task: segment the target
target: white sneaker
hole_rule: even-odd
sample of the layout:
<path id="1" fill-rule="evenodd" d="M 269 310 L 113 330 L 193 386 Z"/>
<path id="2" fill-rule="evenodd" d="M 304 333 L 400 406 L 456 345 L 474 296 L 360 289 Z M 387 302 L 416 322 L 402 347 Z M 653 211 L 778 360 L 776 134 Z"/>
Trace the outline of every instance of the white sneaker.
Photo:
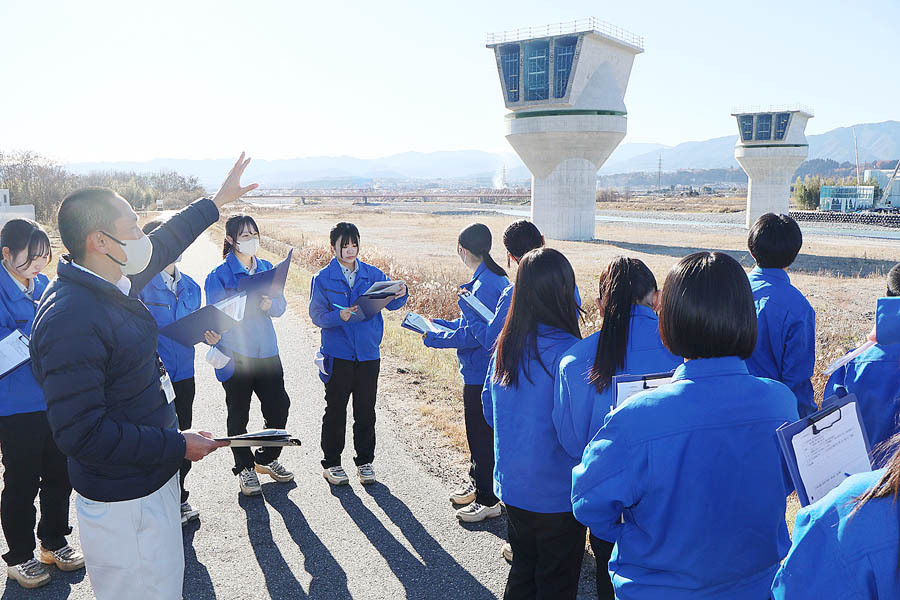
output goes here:
<path id="1" fill-rule="evenodd" d="M 193 509 L 189 503 L 186 501 L 180 504 L 181 522 L 182 526 L 186 525 L 191 520 L 199 519 L 199 510 Z"/>
<path id="2" fill-rule="evenodd" d="M 476 490 L 474 486 L 471 482 L 467 482 L 450 494 L 449 498 L 451 503 L 458 505 L 466 505 L 475 501 L 476 495 Z"/>
<path id="3" fill-rule="evenodd" d="M 17 565 L 8 566 L 7 572 L 8 578 L 16 581 L 24 588 L 38 588 L 50 582 L 50 574 L 48 569 L 45 565 L 40 563 L 36 558 L 32 557 L 31 559 Z"/>
<path id="4" fill-rule="evenodd" d="M 494 518 L 501 515 L 501 505 L 499 502 L 492 506 L 486 506 L 482 505 L 477 502 L 474 502 L 456 511 L 456 516 L 460 521 L 469 522 L 479 522 L 488 518 Z"/>
<path id="5" fill-rule="evenodd" d="M 45 565 L 54 565 L 62 571 L 74 571 L 84 568 L 84 554 L 68 544 L 56 550 L 47 550 L 41 544 L 40 548 L 39 561 Z"/>
<path id="6" fill-rule="evenodd" d="M 256 472 L 248 468 L 245 468 L 239 472 L 238 477 L 241 493 L 247 496 L 261 495 L 262 491 Z"/>
<path id="7" fill-rule="evenodd" d="M 276 459 L 267 464 L 255 464 L 255 471 L 258 473 L 265 474 L 271 476 L 276 482 L 288 482 L 294 480 L 294 474 L 288 470 Z"/>
<path id="8" fill-rule="evenodd" d="M 501 549 L 501 554 L 503 558 L 507 561 L 511 563 L 513 560 L 513 550 L 510 543 L 506 541 L 503 545 Z"/>
<path id="9" fill-rule="evenodd" d="M 374 469 L 371 463 L 366 463 L 357 467 L 358 471 L 358 476 L 361 484 L 365 485 L 373 483 L 377 481 L 375 474 Z"/>
<path id="10" fill-rule="evenodd" d="M 331 485 L 344 485 L 349 482 L 349 478 L 341 466 L 339 464 L 338 466 L 330 467 L 323 470 L 323 476 Z"/>

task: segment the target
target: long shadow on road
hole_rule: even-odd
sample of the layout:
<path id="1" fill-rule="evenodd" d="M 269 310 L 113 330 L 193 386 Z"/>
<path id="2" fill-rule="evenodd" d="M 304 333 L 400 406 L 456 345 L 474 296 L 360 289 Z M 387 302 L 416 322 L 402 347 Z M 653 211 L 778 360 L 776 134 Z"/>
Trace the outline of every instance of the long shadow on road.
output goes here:
<path id="1" fill-rule="evenodd" d="M 185 564 L 183 594 L 185 598 L 204 600 L 216 598 L 215 590 L 207 567 L 198 560 L 194 546 L 194 536 L 201 526 L 201 521 L 194 520 L 183 527 L 183 540 Z"/>
<path id="2" fill-rule="evenodd" d="M 400 530 L 421 558 L 415 556 L 391 534 L 379 518 L 366 507 L 351 486 L 331 486 L 331 493 L 338 498 L 346 512 L 384 558 L 395 575 L 404 587 L 407 598 L 435 597 L 438 591 L 441 597 L 465 597 L 469 600 L 481 598 L 495 598 L 494 594 L 465 569 L 438 543 L 412 513 L 404 503 L 391 494 L 388 488 L 379 482 L 365 487 L 367 492 L 372 496 L 388 517 Z"/>

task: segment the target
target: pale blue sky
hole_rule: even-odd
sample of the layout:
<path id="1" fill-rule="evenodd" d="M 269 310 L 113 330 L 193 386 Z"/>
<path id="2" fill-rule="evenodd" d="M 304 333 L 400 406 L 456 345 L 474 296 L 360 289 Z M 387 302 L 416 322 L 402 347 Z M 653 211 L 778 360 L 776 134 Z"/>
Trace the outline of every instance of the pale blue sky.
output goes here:
<path id="1" fill-rule="evenodd" d="M 662 0 L 600 1 L 344 1 L 314 2 L 293 0 L 124 2 L 83 0 L 79 2 L 0 0 L 0 150 L 31 149 L 63 161 L 142 160 L 158 157 L 205 158 L 234 156 L 244 149 L 260 159 L 325 155 L 382 156 L 400 152 L 469 149 L 512 152 L 502 135 L 504 109 L 492 53 L 484 47 L 484 33 L 595 16 L 645 37 L 646 52 L 636 57 L 626 100 L 629 116 L 627 141 L 671 144 L 736 133 L 729 109 L 742 104 L 804 103 L 816 109 L 807 133 L 820 133 L 838 126 L 900 118 L 900 85 L 894 62 L 900 15 L 897 0 L 842 2 L 833 0 L 681 1 Z"/>

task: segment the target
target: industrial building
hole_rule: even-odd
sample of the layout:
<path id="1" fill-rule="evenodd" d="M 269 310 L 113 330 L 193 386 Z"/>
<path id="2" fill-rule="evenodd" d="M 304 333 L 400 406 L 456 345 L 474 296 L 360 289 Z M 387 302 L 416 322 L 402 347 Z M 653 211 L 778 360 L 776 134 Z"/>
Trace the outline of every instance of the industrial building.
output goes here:
<path id="1" fill-rule="evenodd" d="M 875 186 L 820 186 L 820 210 L 825 211 L 852 212 L 872 209 L 875 204 Z"/>

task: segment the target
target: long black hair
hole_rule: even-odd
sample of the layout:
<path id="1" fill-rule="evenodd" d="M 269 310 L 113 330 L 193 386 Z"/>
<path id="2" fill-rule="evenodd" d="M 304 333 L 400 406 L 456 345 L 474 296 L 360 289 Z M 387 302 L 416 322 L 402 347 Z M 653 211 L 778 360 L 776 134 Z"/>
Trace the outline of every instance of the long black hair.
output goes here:
<path id="1" fill-rule="evenodd" d="M 458 237 L 458 241 L 459 245 L 475 256 L 483 261 L 487 269 L 497 275 L 507 276 L 507 272 L 493 260 L 489 253 L 492 245 L 492 238 L 490 230 L 486 225 L 479 223 L 475 223 L 469 225 L 462 230 Z"/>
<path id="2" fill-rule="evenodd" d="M 29 219 L 16 218 L 6 222 L 0 231 L 0 248 L 7 247 L 13 255 L 27 249 L 26 262 L 20 265 L 10 265 L 16 268 L 27 268 L 37 258 L 47 255 L 52 258 L 51 244 L 47 234 L 38 223 Z"/>
<path id="3" fill-rule="evenodd" d="M 602 327 L 598 335 L 595 359 L 588 379 L 600 393 L 607 388 L 616 372 L 624 368 L 632 306 L 639 302 L 658 289 L 656 279 L 648 267 L 641 260 L 620 256 L 611 260 L 601 276 L 599 287 Z"/>
<path id="4" fill-rule="evenodd" d="M 223 258 L 226 258 L 229 253 L 234 249 L 234 244 L 229 242 L 227 237 L 231 237 L 232 241 L 236 243 L 239 235 L 246 229 L 250 229 L 252 233 L 259 234 L 259 229 L 254 219 L 249 215 L 241 213 L 232 216 L 226 221 L 225 228 L 226 239 L 224 239 L 223 254 Z"/>
<path id="5" fill-rule="evenodd" d="M 533 382 L 527 368 L 526 352 L 538 360 L 545 372 L 552 377 L 552 373 L 540 359 L 537 343 L 537 328 L 540 323 L 562 330 L 580 339 L 581 335 L 578 322 L 581 311 L 575 299 L 575 278 L 573 269 L 563 254 L 556 250 L 544 247 L 529 251 L 520 261 L 511 304 L 506 321 L 497 341 L 494 381 L 507 387 L 516 387 L 519 382 L 519 369 L 521 365 L 528 381 Z"/>

